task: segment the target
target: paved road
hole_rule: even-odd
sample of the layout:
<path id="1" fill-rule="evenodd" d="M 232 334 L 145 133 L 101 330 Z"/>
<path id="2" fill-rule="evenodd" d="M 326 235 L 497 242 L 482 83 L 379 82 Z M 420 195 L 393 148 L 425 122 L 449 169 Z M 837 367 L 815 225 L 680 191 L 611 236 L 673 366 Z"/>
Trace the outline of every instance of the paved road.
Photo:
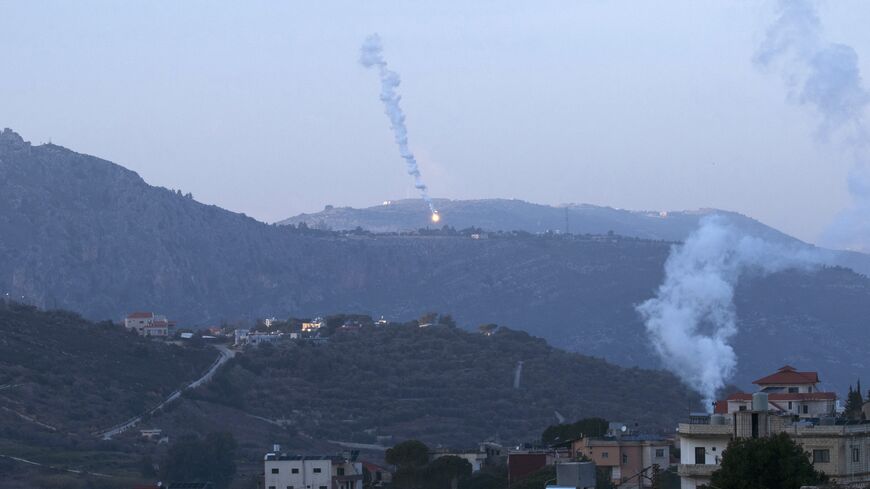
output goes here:
<path id="1" fill-rule="evenodd" d="M 49 468 L 54 470 L 63 471 L 75 474 L 87 474 L 99 477 L 110 478 L 114 476 L 96 472 L 91 472 L 73 469 L 58 467 L 53 466 L 17 457 L 0 454 L 0 458 L 4 458 L 31 465 L 36 466 Z"/>
<path id="2" fill-rule="evenodd" d="M 163 401 L 158 405 L 145 413 L 130 419 L 120 424 L 96 434 L 104 440 L 109 440 L 115 436 L 135 426 L 141 421 L 144 416 L 149 415 L 161 409 L 168 404 L 178 399 L 185 390 L 197 388 L 211 380 L 220 367 L 235 356 L 235 351 L 223 345 L 212 345 L 219 350 L 220 355 L 205 373 L 204 375 L 195 380 L 185 387 L 172 393 Z"/>

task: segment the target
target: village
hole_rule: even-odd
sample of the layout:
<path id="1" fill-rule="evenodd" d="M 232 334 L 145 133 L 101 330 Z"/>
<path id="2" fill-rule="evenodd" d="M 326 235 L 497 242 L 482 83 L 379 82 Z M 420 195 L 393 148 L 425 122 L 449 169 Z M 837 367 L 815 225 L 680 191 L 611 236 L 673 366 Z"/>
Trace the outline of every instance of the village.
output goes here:
<path id="1" fill-rule="evenodd" d="M 468 472 L 465 477 L 501 472 L 506 475 L 508 488 L 586 488 L 607 487 L 632 489 L 676 487 L 687 489 L 709 488 L 731 441 L 786 436 L 797 444 L 817 471 L 823 472 L 832 484 L 862 488 L 870 482 L 870 400 L 854 405 L 854 395 L 863 400 L 860 390 L 851 393 L 845 405 L 835 392 L 826 390 L 818 373 L 786 365 L 755 380 L 753 392 L 733 392 L 713 404 L 709 412 L 688 412 L 672 433 L 650 432 L 635 424 L 601 420 L 603 429 L 595 433 L 580 433 L 564 439 L 534 440 L 510 447 L 493 441 L 481 441 L 475 448 L 429 448 L 413 440 L 400 441 L 392 450 L 424 449 L 426 465 L 446 464 L 448 460 L 461 461 L 459 473 Z M 264 450 L 262 472 L 256 487 L 263 489 L 361 489 L 379 487 L 408 488 L 406 470 L 390 452 L 362 444 L 337 453 L 290 453 L 277 444 Z M 363 334 L 367 327 L 388 327 L 387 319 L 374 320 L 366 316 L 345 316 L 281 321 L 273 318 L 259 321 L 251 328 L 212 327 L 197 331 L 178 329 L 172 321 L 156 313 L 135 312 L 124 318 L 125 329 L 146 337 L 169 341 L 190 341 L 197 338 L 231 345 L 231 349 L 256 351 L 260 346 L 289 340 L 324 344 L 334 332 Z M 159 428 L 140 429 L 140 436 L 163 444 L 169 441 Z M 208 488 L 209 483 L 171 482 L 165 488 Z M 483 325 L 479 333 L 491 336 L 495 325 Z M 431 327 L 431 323 L 419 322 L 419 328 Z M 539 480 L 544 473 L 548 480 Z"/>

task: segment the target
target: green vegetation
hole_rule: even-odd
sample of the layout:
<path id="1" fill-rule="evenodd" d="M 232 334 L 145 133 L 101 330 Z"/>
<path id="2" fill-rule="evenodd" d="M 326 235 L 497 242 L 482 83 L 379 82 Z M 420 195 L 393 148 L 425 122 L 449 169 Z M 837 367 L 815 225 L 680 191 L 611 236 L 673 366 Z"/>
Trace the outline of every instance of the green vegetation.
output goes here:
<path id="1" fill-rule="evenodd" d="M 386 455 L 386 462 L 397 467 L 393 479 L 394 489 L 482 489 L 490 486 L 473 480 L 477 477 L 472 477 L 472 466 L 468 461 L 460 457 L 449 455 L 439 457 L 429 462 L 429 447 L 417 440 L 407 440 L 387 450 Z"/>
<path id="2" fill-rule="evenodd" d="M 62 311 L 40 311 L 30 306 L 0 301 L 0 385 L 10 386 L 0 392 L 0 433 L 9 438 L 36 436 L 40 433 L 71 432 L 89 436 L 92 432 L 142 413 L 191 380 L 202 374 L 218 354 L 212 349 L 191 349 L 140 338 L 109 322 L 92 323 L 75 314 Z"/>
<path id="3" fill-rule="evenodd" d="M 748 439 L 740 439 L 730 442 L 722 457 L 721 468 L 713 473 L 710 486 L 720 489 L 766 489 L 770 488 L 787 489 L 798 489 L 802 486 L 811 486 L 826 482 L 827 478 L 823 473 L 816 471 L 804 450 L 785 434 L 779 434 L 768 438 Z"/>
<path id="4" fill-rule="evenodd" d="M 607 431 L 608 425 L 608 421 L 602 418 L 585 418 L 574 423 L 560 424 L 552 425 L 546 428 L 541 437 L 541 441 L 546 444 L 562 443 L 578 439 L 583 436 L 592 437 L 599 437 L 604 435 Z"/>
<path id="5" fill-rule="evenodd" d="M 549 347 L 543 340 L 503 327 L 489 337 L 446 326 L 417 327 L 413 324 L 363 328 L 359 333 L 337 332 L 324 344 L 293 342 L 261 346 L 239 355 L 223 369 L 212 384 L 194 394 L 197 399 L 244 408 L 246 412 L 268 419 L 285 420 L 290 430 L 321 439 L 375 443 L 378 436 L 391 436 L 395 439 L 415 439 L 455 447 L 470 446 L 487 439 L 498 439 L 504 442 L 536 440 L 558 412 L 575 419 L 605 415 L 629 422 L 637 422 L 646 430 L 670 430 L 681 416 L 698 406 L 698 398 L 671 375 L 663 372 L 618 367 L 599 360 Z M 524 361 L 520 389 L 512 387 L 517 362 Z M 642 403 L 625 401 L 631 399 L 643 399 Z"/>
<path id="6" fill-rule="evenodd" d="M 216 489 L 223 489 L 228 486 L 236 472 L 235 458 L 237 445 L 235 440 L 230 433 L 220 432 L 208 433 L 203 439 L 195 436 L 185 436 L 171 446 L 165 456 L 162 465 L 161 476 L 165 481 L 198 482 L 212 482 Z"/>
<path id="7" fill-rule="evenodd" d="M 843 415 L 847 418 L 853 420 L 861 420 L 865 418 L 862 408 L 863 408 L 864 400 L 861 390 L 861 384 L 859 379 L 857 382 L 857 388 L 854 389 L 850 384 L 846 400 L 845 409 Z"/>

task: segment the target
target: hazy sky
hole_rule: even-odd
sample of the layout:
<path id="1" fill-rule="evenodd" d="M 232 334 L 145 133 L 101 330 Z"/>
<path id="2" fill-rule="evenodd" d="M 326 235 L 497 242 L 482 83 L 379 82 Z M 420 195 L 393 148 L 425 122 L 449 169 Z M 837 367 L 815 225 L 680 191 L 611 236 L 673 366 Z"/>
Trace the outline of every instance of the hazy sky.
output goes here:
<path id="1" fill-rule="evenodd" d="M 0 2 L 0 51 L 4 68 L 0 83 L 0 126 L 11 127 L 35 143 L 48 141 L 109 159 L 138 172 L 151 184 L 192 192 L 196 198 L 270 222 L 298 213 L 321 210 L 325 204 L 361 206 L 417 195 L 395 147 L 379 98 L 377 74 L 358 65 L 359 46 L 369 33 L 380 33 L 388 65 L 402 76 L 401 94 L 412 146 L 432 196 L 454 198 L 506 197 L 552 204 L 578 202 L 648 210 L 718 207 L 745 213 L 811 242 L 848 201 L 845 180 L 849 162 L 837 147 L 815 139 L 816 119 L 809 109 L 789 104 L 780 77 L 760 72 L 750 61 L 774 16 L 775 4 L 752 1 L 697 2 L 439 1 L 258 2 Z M 870 4 L 857 0 L 818 4 L 827 39 L 855 47 L 864 73 L 870 73 Z"/>

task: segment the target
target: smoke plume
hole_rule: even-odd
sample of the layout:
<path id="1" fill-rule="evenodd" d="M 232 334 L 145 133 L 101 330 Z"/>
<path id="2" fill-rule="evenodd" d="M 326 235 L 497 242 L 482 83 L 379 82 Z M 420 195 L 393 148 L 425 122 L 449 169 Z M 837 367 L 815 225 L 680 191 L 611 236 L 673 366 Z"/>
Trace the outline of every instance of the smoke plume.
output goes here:
<path id="1" fill-rule="evenodd" d="M 828 42 L 823 36 L 821 23 L 812 2 L 808 0 L 781 0 L 777 19 L 770 27 L 754 58 L 756 65 L 764 69 L 778 72 L 786 84 L 789 101 L 812 108 L 819 118 L 819 137 L 826 141 L 836 140 L 853 161 L 848 178 L 848 189 L 852 198 L 852 207 L 841 212 L 821 239 L 822 243 L 829 246 L 870 252 L 870 145 L 870 137 L 863 123 L 864 115 L 870 100 L 870 93 L 864 88 L 855 50 L 847 45 Z"/>
<path id="2" fill-rule="evenodd" d="M 395 141 L 399 148 L 400 155 L 405 161 L 408 174 L 414 177 L 415 186 L 420 192 L 422 198 L 426 202 L 435 217 L 437 212 L 428 193 L 428 187 L 424 184 L 415 158 L 408 145 L 407 129 L 405 125 L 405 117 L 399 104 L 401 97 L 395 92 L 400 83 L 400 78 L 397 73 L 387 68 L 387 64 L 383 57 L 381 39 L 377 34 L 373 34 L 364 41 L 361 50 L 360 63 L 367 68 L 377 67 L 381 84 L 380 98 L 384 105 L 386 114 L 389 118 Z"/>
<path id="3" fill-rule="evenodd" d="M 656 351 L 667 368 L 702 395 L 705 405 L 710 409 L 717 393 L 734 373 L 738 358 L 729 342 L 738 331 L 735 307 L 733 301 L 735 287 L 741 277 L 748 274 L 765 275 L 793 267 L 808 268 L 819 262 L 819 257 L 811 252 L 773 244 L 737 230 L 723 216 L 713 215 L 702 219 L 700 226 L 684 243 L 673 247 L 665 265 L 665 277 L 654 297 L 637 306 Z"/>

